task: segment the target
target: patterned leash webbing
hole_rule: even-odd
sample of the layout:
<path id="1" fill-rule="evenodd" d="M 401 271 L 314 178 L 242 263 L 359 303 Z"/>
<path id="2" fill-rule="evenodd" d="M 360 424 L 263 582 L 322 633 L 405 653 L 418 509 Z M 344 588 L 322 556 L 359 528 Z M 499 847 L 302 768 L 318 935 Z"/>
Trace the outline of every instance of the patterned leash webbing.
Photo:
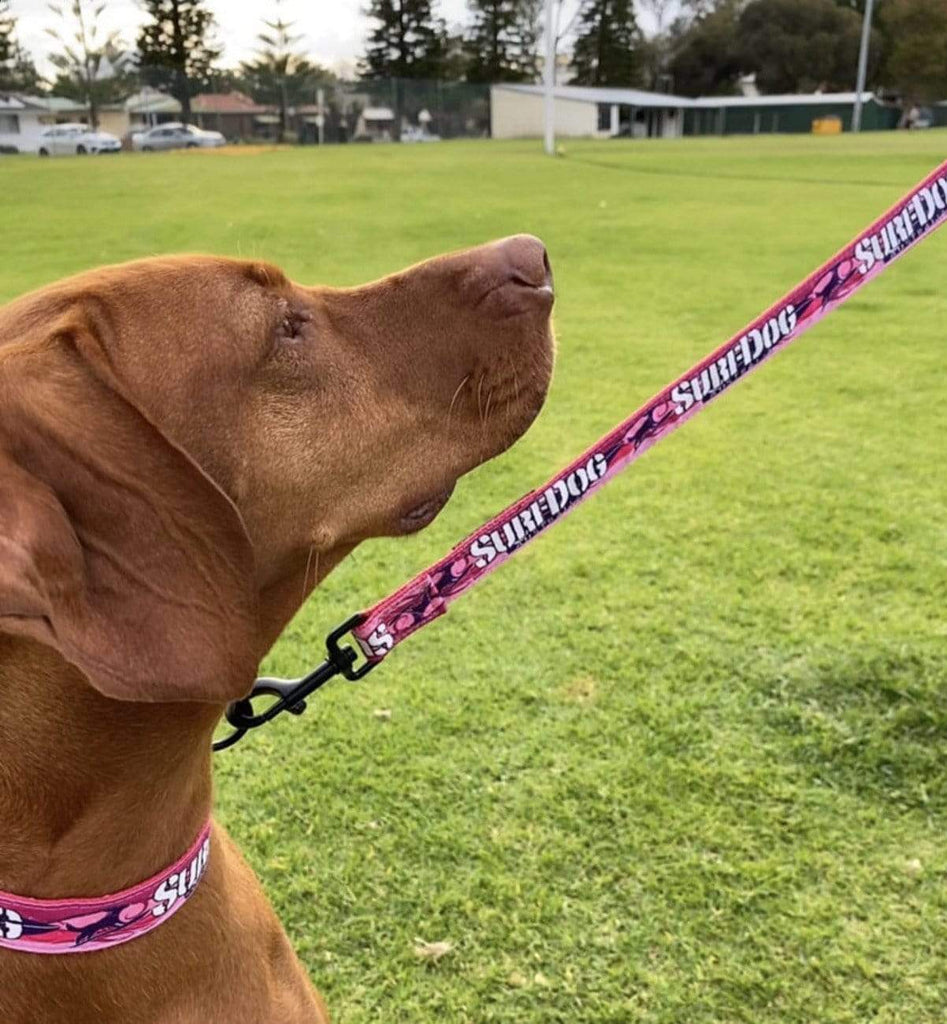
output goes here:
<path id="1" fill-rule="evenodd" d="M 744 329 L 663 390 L 544 485 L 522 497 L 452 549 L 446 556 L 356 618 L 352 631 L 370 666 L 378 663 L 399 643 L 447 610 L 449 604 L 588 497 L 638 457 L 834 309 L 947 219 L 947 161 L 835 256 Z"/>

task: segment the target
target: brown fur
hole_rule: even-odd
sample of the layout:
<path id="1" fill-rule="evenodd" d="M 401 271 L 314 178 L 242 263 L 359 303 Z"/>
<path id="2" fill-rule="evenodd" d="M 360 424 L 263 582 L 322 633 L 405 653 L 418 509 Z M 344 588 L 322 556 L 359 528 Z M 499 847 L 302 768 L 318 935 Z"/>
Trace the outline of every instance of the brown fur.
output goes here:
<path id="1" fill-rule="evenodd" d="M 430 518 L 460 475 L 501 451 L 525 430 L 542 404 L 551 372 L 548 266 L 538 241 L 522 236 L 436 259 L 358 289 L 301 288 L 270 265 L 201 257 L 162 258 L 102 269 L 38 291 L 0 309 L 0 889 L 40 898 L 99 896 L 135 884 L 172 862 L 186 849 L 211 811 L 211 734 L 226 702 L 247 694 L 262 656 L 315 585 L 363 539 L 425 525 L 407 514 L 434 497 Z M 329 1019 L 253 875 L 224 831 L 215 824 L 208 872 L 194 896 L 165 926 L 120 948 L 88 954 L 47 957 L 0 950 L 0 1014 L 6 1024 L 318 1024 Z"/>

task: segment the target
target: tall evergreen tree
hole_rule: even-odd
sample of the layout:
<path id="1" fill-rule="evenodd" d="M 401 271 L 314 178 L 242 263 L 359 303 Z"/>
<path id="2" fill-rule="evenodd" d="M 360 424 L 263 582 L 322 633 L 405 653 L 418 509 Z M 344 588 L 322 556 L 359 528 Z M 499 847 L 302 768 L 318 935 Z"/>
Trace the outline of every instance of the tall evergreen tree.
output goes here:
<path id="1" fill-rule="evenodd" d="M 366 15 L 378 23 L 371 29 L 360 70 L 363 78 L 438 78 L 444 53 L 446 32 L 443 20 L 435 16 L 432 7 L 432 0 L 371 0 Z"/>
<path id="2" fill-rule="evenodd" d="M 16 22 L 10 10 L 9 0 L 0 0 L 0 66 L 5 66 L 13 57 L 16 43 L 14 34 Z"/>
<path id="3" fill-rule="evenodd" d="M 574 83 L 595 86 L 631 86 L 639 83 L 642 69 L 641 48 L 643 40 L 635 18 L 632 0 L 586 0 L 580 12 L 572 63 Z"/>
<path id="4" fill-rule="evenodd" d="M 467 80 L 474 82 L 510 82 L 533 81 L 537 75 L 537 54 L 539 34 L 541 0 L 467 0 L 473 19 L 466 35 L 464 48 L 467 55 Z"/>
<path id="5" fill-rule="evenodd" d="M 201 0 L 144 0 L 144 7 L 151 19 L 143 25 L 137 40 L 142 78 L 146 84 L 166 89 L 181 103 L 183 120 L 189 123 L 191 116 L 191 96 L 207 82 L 214 63 L 223 51 L 211 38 L 215 22 L 212 14 Z"/>
<path id="6" fill-rule="evenodd" d="M 435 16 L 432 7 L 432 0 L 371 0 L 366 15 L 377 23 L 370 30 L 367 46 L 359 70 L 362 77 L 370 80 L 393 79 L 394 85 L 395 138 L 400 139 L 402 113 L 404 106 L 404 79 L 434 79 L 440 77 L 447 47 L 447 34 L 443 20 Z"/>
<path id="7" fill-rule="evenodd" d="M 315 89 L 317 82 L 329 79 L 331 75 L 322 68 L 310 62 L 295 49 L 303 36 L 294 33 L 295 22 L 285 20 L 282 10 L 282 0 L 274 0 L 276 10 L 273 20 L 264 19 L 265 31 L 256 36 L 261 46 L 257 53 L 257 59 L 240 65 L 243 75 L 254 83 L 253 97 L 269 102 L 275 102 L 279 110 L 279 142 L 285 139 L 288 109 L 303 89 Z"/>
<path id="8" fill-rule="evenodd" d="M 35 90 L 39 84 L 39 76 L 32 60 L 19 44 L 16 35 L 16 19 L 11 13 L 9 0 L 0 0 L 0 91 L 19 92 L 27 92 Z"/>

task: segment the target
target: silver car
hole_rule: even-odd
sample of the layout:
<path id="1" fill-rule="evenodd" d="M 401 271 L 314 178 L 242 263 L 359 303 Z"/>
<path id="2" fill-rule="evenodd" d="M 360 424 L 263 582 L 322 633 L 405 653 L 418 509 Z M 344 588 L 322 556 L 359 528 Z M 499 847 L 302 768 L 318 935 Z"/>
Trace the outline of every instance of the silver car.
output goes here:
<path id="1" fill-rule="evenodd" d="M 121 144 L 118 138 L 110 133 L 98 131 L 82 123 L 56 125 L 46 129 L 41 133 L 37 145 L 37 153 L 43 157 L 58 155 L 80 155 L 102 153 L 118 153 L 121 149 Z"/>
<path id="2" fill-rule="evenodd" d="M 226 140 L 220 132 L 203 130 L 193 126 L 174 122 L 160 125 L 146 131 L 133 133 L 131 139 L 133 149 L 144 152 L 173 149 L 218 147 L 226 144 Z"/>

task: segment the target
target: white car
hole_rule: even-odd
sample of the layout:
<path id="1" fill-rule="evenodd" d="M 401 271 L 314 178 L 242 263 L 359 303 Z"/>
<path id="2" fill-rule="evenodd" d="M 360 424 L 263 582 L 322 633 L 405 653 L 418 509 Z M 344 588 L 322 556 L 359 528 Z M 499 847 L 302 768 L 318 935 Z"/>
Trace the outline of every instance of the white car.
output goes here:
<path id="1" fill-rule="evenodd" d="M 191 125 L 174 122 L 157 126 L 146 131 L 133 133 L 131 137 L 132 146 L 135 150 L 144 152 L 183 148 L 212 148 L 226 145 L 226 139 L 220 132 L 204 130 Z"/>
<path id="2" fill-rule="evenodd" d="M 438 142 L 442 140 L 439 135 L 429 133 L 424 126 L 408 126 L 402 129 L 400 141 L 404 143 L 421 143 Z"/>
<path id="3" fill-rule="evenodd" d="M 57 155 L 75 155 L 116 153 L 121 151 L 121 141 L 112 134 L 95 130 L 86 125 L 77 123 L 57 125 L 46 129 L 40 135 L 37 146 L 37 152 L 42 157 Z"/>

